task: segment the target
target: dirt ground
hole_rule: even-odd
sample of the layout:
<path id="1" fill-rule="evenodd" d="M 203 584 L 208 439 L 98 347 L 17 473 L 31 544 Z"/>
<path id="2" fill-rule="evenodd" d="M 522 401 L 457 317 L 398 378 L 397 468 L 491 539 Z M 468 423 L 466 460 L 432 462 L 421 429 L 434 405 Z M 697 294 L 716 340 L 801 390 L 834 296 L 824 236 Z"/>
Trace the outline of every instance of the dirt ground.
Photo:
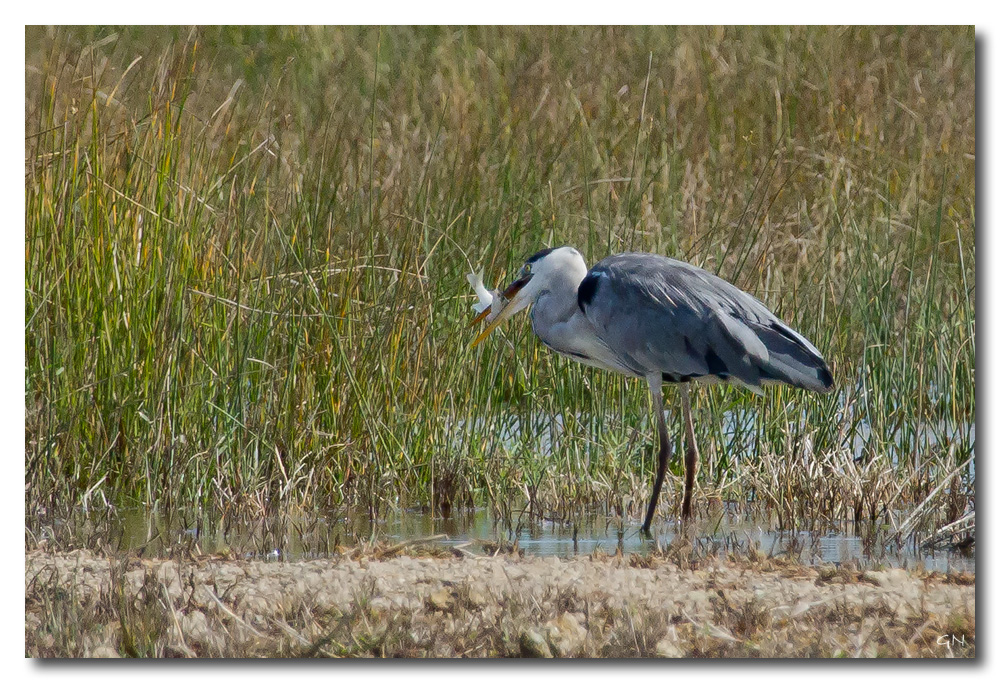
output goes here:
<path id="1" fill-rule="evenodd" d="M 626 657 L 975 657 L 975 576 L 916 573 L 904 570 L 862 571 L 841 567 L 813 567 L 761 557 L 685 559 L 670 555 L 591 556 L 568 559 L 461 553 L 423 557 L 389 552 L 355 552 L 328 559 L 292 562 L 264 562 L 205 556 L 180 559 L 105 558 L 85 550 L 61 553 L 30 551 L 25 558 L 25 654 L 34 657 L 199 656 L 401 656 L 406 657 L 527 656 Z"/>

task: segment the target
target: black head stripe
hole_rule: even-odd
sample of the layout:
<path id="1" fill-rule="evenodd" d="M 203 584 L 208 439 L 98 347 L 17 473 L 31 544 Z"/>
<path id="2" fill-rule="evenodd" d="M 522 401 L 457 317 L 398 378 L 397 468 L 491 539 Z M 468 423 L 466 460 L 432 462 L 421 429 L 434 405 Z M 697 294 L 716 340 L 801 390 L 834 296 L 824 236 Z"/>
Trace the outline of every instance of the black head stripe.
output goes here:
<path id="1" fill-rule="evenodd" d="M 536 253 L 527 259 L 526 262 L 527 264 L 531 264 L 543 258 L 556 249 L 554 248 L 547 248 Z"/>

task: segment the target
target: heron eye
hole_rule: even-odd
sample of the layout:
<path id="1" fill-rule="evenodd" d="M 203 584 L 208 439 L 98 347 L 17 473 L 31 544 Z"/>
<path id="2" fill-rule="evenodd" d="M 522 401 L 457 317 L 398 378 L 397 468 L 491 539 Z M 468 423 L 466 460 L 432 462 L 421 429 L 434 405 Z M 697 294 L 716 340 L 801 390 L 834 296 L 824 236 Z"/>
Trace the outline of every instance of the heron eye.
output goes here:
<path id="1" fill-rule="evenodd" d="M 524 264 L 523 268 L 522 269 L 522 276 L 529 275 L 531 272 L 531 265 L 529 264 Z"/>

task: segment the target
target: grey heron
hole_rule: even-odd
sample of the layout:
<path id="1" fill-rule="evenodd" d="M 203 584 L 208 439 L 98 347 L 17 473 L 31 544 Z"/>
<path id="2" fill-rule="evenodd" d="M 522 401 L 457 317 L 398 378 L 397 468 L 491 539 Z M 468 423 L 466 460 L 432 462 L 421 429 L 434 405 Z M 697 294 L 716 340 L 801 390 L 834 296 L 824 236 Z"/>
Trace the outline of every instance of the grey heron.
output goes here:
<path id="1" fill-rule="evenodd" d="M 692 490 L 698 459 L 687 384 L 693 381 L 714 381 L 738 384 L 762 395 L 761 385 L 781 383 L 824 394 L 833 388 L 833 377 L 821 354 L 809 341 L 773 314 L 760 300 L 707 271 L 681 261 L 650 253 L 625 253 L 609 256 L 588 269 L 583 256 L 573 247 L 565 246 L 541 250 L 527 259 L 518 276 L 503 292 L 503 306 L 471 345 L 476 346 L 500 324 L 531 305 L 532 330 L 547 347 L 578 362 L 646 380 L 652 396 L 659 437 L 657 473 L 642 529 L 648 536 L 671 451 L 663 410 L 662 384 L 678 383 L 685 422 L 686 451 L 682 520 L 690 519 Z M 476 317 L 474 323 L 487 317 L 489 308 Z"/>

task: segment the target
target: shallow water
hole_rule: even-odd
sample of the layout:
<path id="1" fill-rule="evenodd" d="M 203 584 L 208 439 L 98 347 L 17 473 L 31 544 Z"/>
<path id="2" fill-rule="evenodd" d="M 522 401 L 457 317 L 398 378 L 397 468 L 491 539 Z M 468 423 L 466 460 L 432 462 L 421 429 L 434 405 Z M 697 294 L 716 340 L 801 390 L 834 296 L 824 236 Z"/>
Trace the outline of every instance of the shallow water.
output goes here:
<path id="1" fill-rule="evenodd" d="M 389 544 L 423 542 L 444 547 L 457 546 L 477 554 L 494 552 L 498 544 L 508 548 L 514 544 L 525 553 L 544 556 L 588 555 L 596 551 L 638 553 L 669 545 L 680 527 L 663 521 L 654 528 L 655 539 L 647 539 L 640 533 L 639 522 L 601 515 L 587 515 L 567 524 L 522 516 L 521 521 L 498 520 L 482 509 L 461 511 L 446 517 L 408 509 L 373 522 L 362 512 L 325 516 L 284 515 L 265 518 L 236 518 L 193 511 L 165 515 L 138 509 L 91 514 L 72 521 L 35 519 L 26 529 L 36 542 L 47 540 L 60 547 L 87 547 L 157 556 L 187 549 L 195 553 L 225 553 L 239 557 L 288 561 L 328 557 L 339 549 L 375 540 Z M 851 533 L 849 528 L 825 533 L 776 531 L 769 522 L 750 520 L 726 510 L 709 519 L 700 518 L 694 523 L 695 545 L 699 549 L 745 551 L 754 547 L 767 556 L 790 556 L 808 564 L 854 563 L 861 567 L 889 565 L 938 571 L 976 572 L 975 552 L 924 549 L 915 538 L 904 542 L 890 541 L 871 532 L 865 537 Z"/>

